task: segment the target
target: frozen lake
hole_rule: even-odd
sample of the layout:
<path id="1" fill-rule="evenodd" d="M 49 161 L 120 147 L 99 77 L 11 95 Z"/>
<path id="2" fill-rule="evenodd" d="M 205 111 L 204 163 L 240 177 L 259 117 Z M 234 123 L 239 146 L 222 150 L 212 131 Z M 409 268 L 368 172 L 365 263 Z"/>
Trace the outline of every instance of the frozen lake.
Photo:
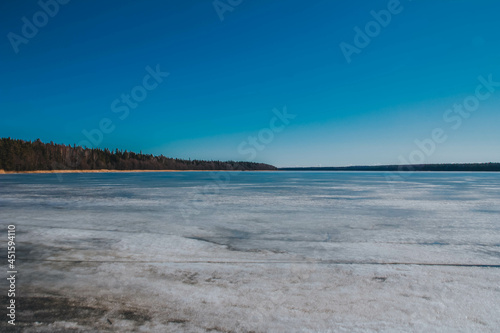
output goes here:
<path id="1" fill-rule="evenodd" d="M 500 323 L 500 173 L 406 173 L 397 178 L 380 172 L 166 172 L 162 173 L 47 174 L 0 175 L 0 218 L 5 236 L 7 224 L 16 224 L 19 278 L 18 329 L 28 332 L 88 331 L 231 332 L 443 331 L 496 331 Z M 2 237 L 2 247 L 6 247 L 6 237 Z"/>

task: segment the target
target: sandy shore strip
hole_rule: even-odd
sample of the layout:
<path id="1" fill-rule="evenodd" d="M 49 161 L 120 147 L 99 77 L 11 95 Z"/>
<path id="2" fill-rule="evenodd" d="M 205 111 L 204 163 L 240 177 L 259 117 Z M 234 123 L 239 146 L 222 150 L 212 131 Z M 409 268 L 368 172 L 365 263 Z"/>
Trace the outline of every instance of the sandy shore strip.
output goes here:
<path id="1" fill-rule="evenodd" d="M 112 170 L 108 169 L 86 170 L 73 170 L 69 169 L 65 170 L 48 170 L 26 171 L 5 171 L 2 169 L 0 169 L 0 174 L 37 174 L 60 173 L 129 173 L 152 172 L 223 172 L 221 171 L 229 172 L 248 171 L 246 170 Z M 275 171 L 273 170 L 248 170 L 251 171 Z"/>

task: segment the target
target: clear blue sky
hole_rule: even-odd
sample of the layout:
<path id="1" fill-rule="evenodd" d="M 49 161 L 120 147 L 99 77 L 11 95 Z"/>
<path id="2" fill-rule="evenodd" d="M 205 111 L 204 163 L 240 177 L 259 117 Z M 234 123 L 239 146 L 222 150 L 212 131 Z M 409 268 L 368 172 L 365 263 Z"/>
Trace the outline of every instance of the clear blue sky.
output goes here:
<path id="1" fill-rule="evenodd" d="M 476 93 L 479 75 L 500 83 L 500 1 L 475 1 L 401 0 L 398 6 L 390 1 L 311 1 L 219 0 L 219 14 L 211 0 L 185 1 L 72 0 L 62 5 L 54 15 L 40 14 L 42 7 L 34 0 L 0 2 L 1 41 L 0 46 L 0 136 L 70 144 L 88 141 L 82 131 L 97 129 L 104 118 L 106 133 L 93 136 L 100 147 L 117 148 L 182 158 L 250 160 L 265 162 L 280 166 L 384 164 L 400 163 L 401 157 L 408 158 L 418 147 L 414 141 L 432 138 L 432 129 L 441 128 L 448 140 L 435 144 L 434 152 L 424 155 L 424 163 L 500 161 L 500 85 L 486 97 L 487 88 L 480 89 L 483 98 L 467 119 L 457 112 L 447 113 L 448 121 L 443 118 L 449 108 Z M 140 98 L 148 65 L 153 71 L 158 64 L 161 71 L 170 73 L 159 84 L 148 76 L 146 81 L 150 89 L 143 100 L 128 106 L 120 98 L 133 90 Z M 340 44 L 355 46 L 356 26 L 363 30 L 372 28 L 370 42 L 345 58 Z M 282 131 L 272 132 L 269 128 L 276 108 L 282 112 L 284 105 L 296 117 L 283 127 L 280 121 L 274 124 Z M 390 6 L 392 11 L 390 22 L 370 24 L 374 19 L 370 11 L 381 12 Z M 40 26 L 36 35 L 29 29 L 34 20 Z M 258 151 L 248 137 L 257 136 Z M 54 5 L 46 7 L 54 14 Z"/>

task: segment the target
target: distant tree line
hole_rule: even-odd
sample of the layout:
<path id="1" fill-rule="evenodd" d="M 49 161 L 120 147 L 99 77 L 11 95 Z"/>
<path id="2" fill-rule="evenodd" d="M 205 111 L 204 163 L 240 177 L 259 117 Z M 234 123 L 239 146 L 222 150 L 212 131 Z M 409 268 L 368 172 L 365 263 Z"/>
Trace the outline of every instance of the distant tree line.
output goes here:
<path id="1" fill-rule="evenodd" d="M 281 168 L 278 170 L 299 171 L 375 171 L 400 172 L 423 171 L 454 171 L 458 172 L 473 171 L 480 171 L 484 172 L 489 171 L 500 171 L 500 163 L 493 163 L 464 163 L 442 164 L 430 164 L 408 165 L 392 165 L 370 166 L 359 166 L 337 167 L 309 167 Z"/>
<path id="2" fill-rule="evenodd" d="M 29 171 L 52 170 L 97 170 L 101 169 L 118 170 L 276 170 L 276 167 L 267 164 L 250 162 L 189 160 L 169 158 L 162 155 L 157 156 L 146 154 L 130 152 L 117 149 L 113 151 L 107 149 L 89 148 L 83 148 L 79 146 L 49 143 L 42 143 L 39 138 L 35 142 L 6 138 L 0 138 L 0 169 L 7 171 Z"/>

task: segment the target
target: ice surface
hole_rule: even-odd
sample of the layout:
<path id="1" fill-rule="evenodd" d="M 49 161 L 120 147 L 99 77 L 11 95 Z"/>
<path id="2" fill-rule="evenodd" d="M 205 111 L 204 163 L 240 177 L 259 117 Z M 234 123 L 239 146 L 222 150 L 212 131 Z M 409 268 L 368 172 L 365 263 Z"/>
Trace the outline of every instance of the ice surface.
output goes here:
<path id="1" fill-rule="evenodd" d="M 19 320 L 26 332 L 50 332 L 70 330 L 122 331 L 255 332 L 451 331 L 495 331 L 500 325 L 500 175 L 492 173 L 425 173 L 405 174 L 402 181 L 388 181 L 385 173 L 329 172 L 275 172 L 197 173 L 165 173 L 0 175 L 0 217 L 3 227 L 15 223 L 17 231 L 20 297 L 27 303 L 44 304 L 55 310 L 20 309 Z"/>

